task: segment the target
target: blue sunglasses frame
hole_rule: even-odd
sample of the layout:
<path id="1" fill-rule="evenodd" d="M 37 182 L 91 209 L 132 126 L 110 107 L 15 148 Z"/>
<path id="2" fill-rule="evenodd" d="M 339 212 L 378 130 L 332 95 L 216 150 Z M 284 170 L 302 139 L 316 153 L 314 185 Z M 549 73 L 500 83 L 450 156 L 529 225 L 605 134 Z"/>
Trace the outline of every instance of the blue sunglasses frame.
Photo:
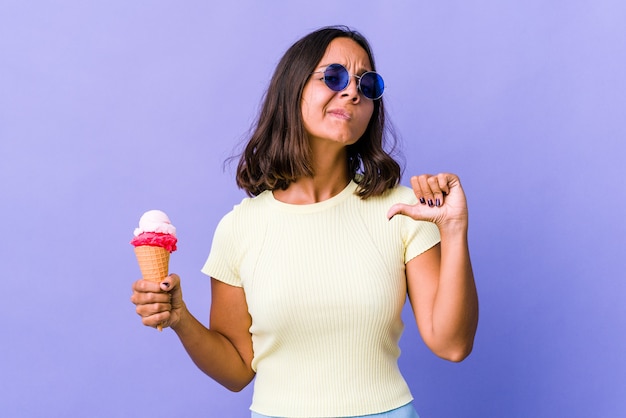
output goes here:
<path id="1" fill-rule="evenodd" d="M 367 71 L 361 75 L 349 74 L 348 70 L 341 64 L 334 63 L 329 65 L 323 70 L 314 72 L 313 74 L 320 73 L 324 73 L 323 79 L 327 87 L 336 92 L 343 91 L 349 85 L 350 77 L 355 77 L 357 80 L 357 88 L 365 97 L 371 100 L 377 100 L 381 98 L 384 92 L 384 80 L 379 74 L 374 71 Z M 363 82 L 365 79 L 365 85 Z"/>

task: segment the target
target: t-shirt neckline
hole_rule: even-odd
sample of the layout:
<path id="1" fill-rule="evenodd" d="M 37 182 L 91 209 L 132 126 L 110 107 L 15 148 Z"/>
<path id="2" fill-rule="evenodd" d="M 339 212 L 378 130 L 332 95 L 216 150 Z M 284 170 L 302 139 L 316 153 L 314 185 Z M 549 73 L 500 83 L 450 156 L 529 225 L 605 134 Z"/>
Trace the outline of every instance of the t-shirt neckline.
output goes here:
<path id="1" fill-rule="evenodd" d="M 337 205 L 343 202 L 355 193 L 358 185 L 352 179 L 345 188 L 336 195 L 328 199 L 319 202 L 308 204 L 292 204 L 280 201 L 281 200 L 276 199 L 271 191 L 267 191 L 269 201 L 277 208 L 285 211 L 297 213 L 309 213 L 324 210 Z"/>

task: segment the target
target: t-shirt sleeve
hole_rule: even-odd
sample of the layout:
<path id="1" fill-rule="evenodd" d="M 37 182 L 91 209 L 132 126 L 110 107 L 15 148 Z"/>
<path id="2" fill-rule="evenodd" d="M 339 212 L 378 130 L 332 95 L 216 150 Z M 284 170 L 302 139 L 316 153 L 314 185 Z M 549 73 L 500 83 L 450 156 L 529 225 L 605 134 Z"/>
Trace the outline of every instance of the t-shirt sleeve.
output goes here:
<path id="1" fill-rule="evenodd" d="M 441 239 L 438 227 L 434 223 L 423 221 L 417 221 L 407 216 L 403 216 L 403 237 L 405 248 L 405 264 L 409 262 L 412 259 L 436 245 Z"/>
<path id="2" fill-rule="evenodd" d="M 241 278 L 239 272 L 239 264 L 240 252 L 236 243 L 236 232 L 234 226 L 234 217 L 233 212 L 229 212 L 220 221 L 215 231 L 210 252 L 207 260 L 201 270 L 201 272 L 220 281 L 233 286 L 242 287 Z"/>

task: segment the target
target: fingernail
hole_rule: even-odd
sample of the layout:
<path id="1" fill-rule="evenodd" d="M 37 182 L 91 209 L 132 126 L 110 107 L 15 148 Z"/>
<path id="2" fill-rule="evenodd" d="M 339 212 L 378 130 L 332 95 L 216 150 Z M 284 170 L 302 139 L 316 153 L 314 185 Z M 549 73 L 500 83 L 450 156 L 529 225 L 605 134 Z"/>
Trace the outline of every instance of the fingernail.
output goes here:
<path id="1" fill-rule="evenodd" d="M 171 283 L 166 282 L 162 282 L 162 285 L 167 288 L 169 288 L 170 284 Z"/>
<path id="2" fill-rule="evenodd" d="M 441 202 L 439 198 L 437 198 L 435 202 L 435 204 L 437 207 L 441 206 Z"/>
<path id="3" fill-rule="evenodd" d="M 422 197 L 419 199 L 421 204 L 425 204 L 426 202 L 424 198 Z"/>
<path id="4" fill-rule="evenodd" d="M 429 199 L 428 201 L 428 205 L 429 207 L 433 207 L 433 203 L 432 199 Z"/>

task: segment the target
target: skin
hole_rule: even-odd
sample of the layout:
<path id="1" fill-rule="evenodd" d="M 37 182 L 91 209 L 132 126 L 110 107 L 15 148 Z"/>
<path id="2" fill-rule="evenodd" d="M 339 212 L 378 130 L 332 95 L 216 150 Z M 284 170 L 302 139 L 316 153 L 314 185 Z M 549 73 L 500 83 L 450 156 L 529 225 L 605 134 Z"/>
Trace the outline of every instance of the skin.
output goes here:
<path id="1" fill-rule="evenodd" d="M 468 215 L 466 200 L 459 178 L 454 174 L 443 173 L 435 175 L 426 174 L 410 178 L 412 187 L 419 202 L 415 205 L 396 204 L 389 209 L 387 217 L 402 216 L 434 222 L 441 232 L 441 243 L 408 262 L 406 270 L 409 297 L 421 336 L 433 353 L 450 361 L 461 361 L 471 353 L 478 320 L 478 303 L 467 243 Z M 160 284 L 139 280 L 134 283 L 131 299 L 145 326 L 155 327 L 160 324 L 175 331 L 191 358 L 201 370 L 230 390 L 240 391 L 255 377 L 251 365 L 253 354 L 250 329 L 251 321 L 243 289 L 212 279 L 212 300 L 209 328 L 202 325 L 188 310 L 183 300 L 179 277 L 173 273 Z M 278 200 L 293 204 L 309 204 L 325 200 L 341 192 L 350 180 L 346 160 L 346 146 L 357 141 L 365 131 L 373 112 L 373 102 L 360 95 L 354 77 L 345 90 L 336 93 L 325 86 L 320 74 L 313 74 L 303 89 L 302 114 L 313 152 L 315 176 L 298 180 L 285 189 L 272 192 Z M 352 74 L 360 74 L 372 68 L 367 55 L 358 44 L 348 38 L 339 38 L 332 41 L 316 70 L 322 69 L 332 63 L 341 63 Z"/>
<path id="2" fill-rule="evenodd" d="M 448 173 L 442 173 L 435 175 L 425 175 L 411 177 L 411 184 L 418 200 L 425 202 L 414 205 L 396 204 L 388 211 L 388 217 L 403 215 L 419 220 L 434 222 L 438 226 L 441 236 L 441 243 L 409 261 L 406 266 L 408 294 L 420 333 L 425 343 L 435 354 L 444 359 L 456 362 L 463 361 L 471 352 L 478 322 L 478 299 L 470 260 L 467 236 L 468 228 L 468 213 L 465 195 L 458 176 Z"/>
<path id="3" fill-rule="evenodd" d="M 287 190 L 274 190 L 274 196 L 278 200 L 294 204 L 308 204 L 326 200 L 343 190 L 350 180 L 348 171 L 346 146 L 355 143 L 364 133 L 375 108 L 373 102 L 359 94 L 356 80 L 353 76 L 345 90 L 336 93 L 324 84 L 322 73 L 313 73 L 303 90 L 301 108 L 305 128 L 308 134 L 313 154 L 315 177 L 298 179 Z M 322 71 L 329 65 L 335 63 L 342 64 L 350 73 L 359 75 L 372 69 L 366 52 L 353 40 L 346 38 L 337 38 L 330 43 L 324 56 L 314 71 Z"/>

